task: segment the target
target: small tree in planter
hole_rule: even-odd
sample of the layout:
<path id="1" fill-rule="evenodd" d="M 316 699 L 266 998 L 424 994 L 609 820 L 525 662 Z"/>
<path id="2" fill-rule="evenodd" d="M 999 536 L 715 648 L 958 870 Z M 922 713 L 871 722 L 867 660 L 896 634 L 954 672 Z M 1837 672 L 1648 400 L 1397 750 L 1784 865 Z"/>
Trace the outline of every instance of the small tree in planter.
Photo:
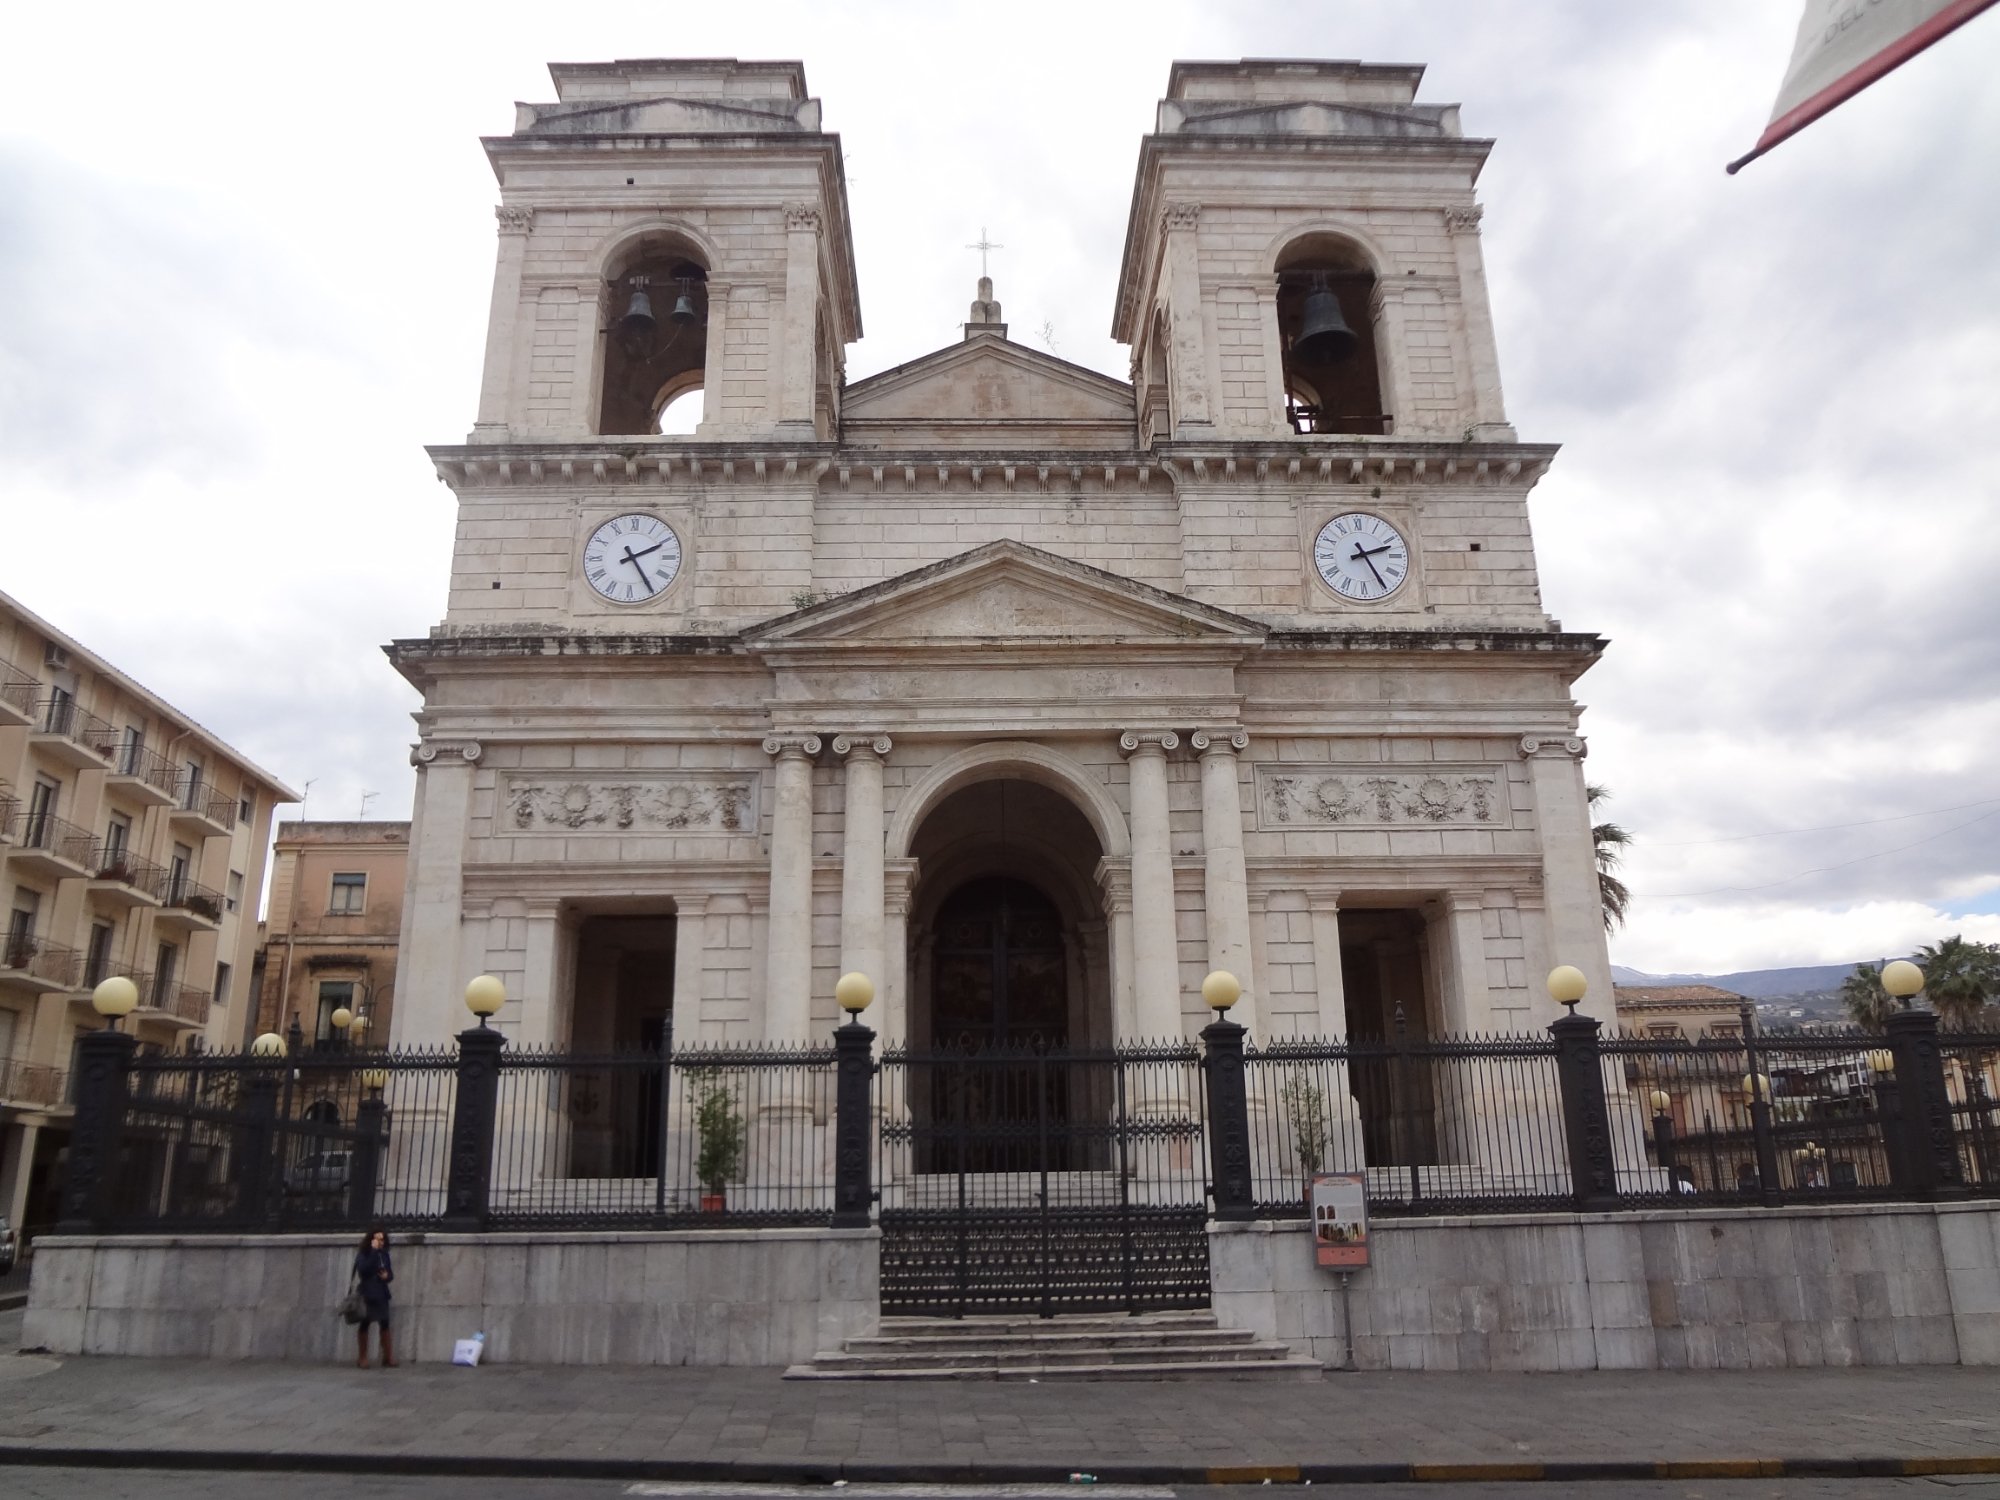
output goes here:
<path id="1" fill-rule="evenodd" d="M 713 1070 L 705 1070 L 694 1078 L 695 1101 L 694 1120 L 697 1136 L 696 1174 L 702 1189 L 700 1205 L 702 1212 L 722 1212 L 726 1206 L 726 1183 L 740 1174 L 747 1130 L 728 1083 Z"/>
<path id="2" fill-rule="evenodd" d="M 1324 1092 L 1304 1072 L 1294 1072 L 1280 1090 L 1280 1097 L 1292 1135 L 1296 1156 L 1303 1175 L 1304 1192 L 1309 1196 L 1313 1177 L 1323 1168 L 1329 1139 L 1328 1119 Z"/>

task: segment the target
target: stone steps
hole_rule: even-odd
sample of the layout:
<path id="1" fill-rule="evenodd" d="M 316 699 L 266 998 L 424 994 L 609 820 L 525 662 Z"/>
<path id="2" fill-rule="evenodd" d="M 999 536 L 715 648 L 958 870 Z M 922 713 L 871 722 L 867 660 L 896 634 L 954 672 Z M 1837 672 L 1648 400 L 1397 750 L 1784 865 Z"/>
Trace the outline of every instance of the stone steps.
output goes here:
<path id="1" fill-rule="evenodd" d="M 786 1379 L 1144 1380 L 1280 1378 L 1318 1380 L 1322 1367 L 1280 1343 L 1259 1340 L 1247 1330 L 1221 1328 L 1211 1312 L 1186 1312 L 1129 1316 L 1083 1315 L 1051 1318 L 977 1317 L 963 1319 L 887 1318 L 878 1334 L 848 1339 L 840 1351 L 821 1352 L 811 1363 L 788 1368 Z"/>

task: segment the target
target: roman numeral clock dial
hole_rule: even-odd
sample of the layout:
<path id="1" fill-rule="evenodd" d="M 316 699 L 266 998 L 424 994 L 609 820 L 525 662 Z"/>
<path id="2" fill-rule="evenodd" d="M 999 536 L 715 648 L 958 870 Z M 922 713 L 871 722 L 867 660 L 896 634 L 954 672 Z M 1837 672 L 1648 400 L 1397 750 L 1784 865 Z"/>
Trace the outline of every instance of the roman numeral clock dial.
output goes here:
<path id="1" fill-rule="evenodd" d="M 637 604 L 652 600 L 665 591 L 678 575 L 682 561 L 682 543 L 672 527 L 656 516 L 633 512 L 607 520 L 591 531 L 583 547 L 582 567 L 586 581 L 601 597 L 618 604 Z"/>
<path id="2" fill-rule="evenodd" d="M 1373 602 L 1389 597 L 1405 583 L 1409 569 L 1409 545 L 1397 528 L 1378 516 L 1358 511 L 1334 516 L 1317 533 L 1313 546 L 1313 562 L 1323 583 L 1342 598 L 1358 602 Z"/>

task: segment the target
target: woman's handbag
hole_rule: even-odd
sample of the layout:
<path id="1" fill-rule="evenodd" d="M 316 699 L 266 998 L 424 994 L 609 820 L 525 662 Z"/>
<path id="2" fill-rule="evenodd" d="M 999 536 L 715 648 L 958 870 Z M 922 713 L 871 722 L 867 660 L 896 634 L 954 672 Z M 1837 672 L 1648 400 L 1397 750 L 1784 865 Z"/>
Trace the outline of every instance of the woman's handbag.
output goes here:
<path id="1" fill-rule="evenodd" d="M 343 1321 L 350 1325 L 360 1325 L 364 1317 L 364 1304 L 358 1289 L 358 1268 L 350 1279 L 350 1286 L 347 1293 L 337 1306 L 336 1311 Z"/>

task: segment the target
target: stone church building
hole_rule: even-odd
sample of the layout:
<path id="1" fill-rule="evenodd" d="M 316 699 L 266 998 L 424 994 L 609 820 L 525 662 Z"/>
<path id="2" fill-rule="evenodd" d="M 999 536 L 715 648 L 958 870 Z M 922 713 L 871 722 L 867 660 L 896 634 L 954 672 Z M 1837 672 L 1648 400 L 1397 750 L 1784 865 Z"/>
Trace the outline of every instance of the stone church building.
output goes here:
<path id="1" fill-rule="evenodd" d="M 513 134 L 484 142 L 500 186 L 497 264 L 477 420 L 466 442 L 429 450 L 459 512 L 444 621 L 388 650 L 424 700 L 394 1043 L 435 1043 L 467 1022 L 458 997 L 470 974 L 498 973 L 512 996 L 499 1021 L 518 1043 L 583 1047 L 825 1038 L 840 972 L 877 979 L 876 1029 L 914 1044 L 1105 1044 L 1182 1036 L 1201 1025 L 1200 977 L 1226 967 L 1246 986 L 1236 1017 L 1260 1037 L 1419 1034 L 1529 1031 L 1551 1019 L 1541 976 L 1571 962 L 1610 1003 L 1573 686 L 1605 645 L 1548 617 L 1538 586 L 1527 498 L 1556 449 L 1519 440 L 1503 406 L 1474 187 L 1491 143 L 1462 133 L 1457 105 L 1416 103 L 1421 68 L 1336 62 L 1177 63 L 1139 156 L 1110 322 L 1131 355 L 1126 383 L 1014 342 L 986 280 L 957 343 L 855 382 L 845 360 L 863 329 L 840 147 L 797 64 L 698 60 L 554 66 L 555 103 L 519 104 Z M 691 435 L 662 434 L 663 412 L 700 409 Z"/>

